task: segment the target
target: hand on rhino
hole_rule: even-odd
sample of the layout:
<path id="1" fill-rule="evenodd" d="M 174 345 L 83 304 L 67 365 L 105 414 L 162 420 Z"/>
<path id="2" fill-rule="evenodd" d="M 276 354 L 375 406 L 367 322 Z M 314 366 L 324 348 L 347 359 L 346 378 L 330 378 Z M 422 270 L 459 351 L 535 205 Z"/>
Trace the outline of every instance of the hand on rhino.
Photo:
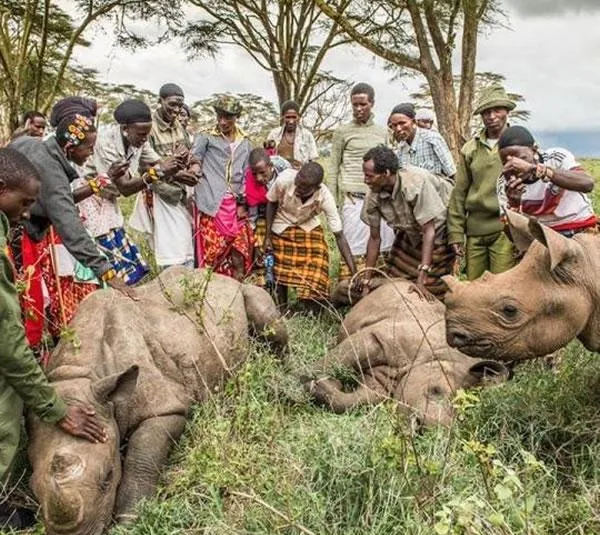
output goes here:
<path id="1" fill-rule="evenodd" d="M 190 406 L 211 397 L 225 380 L 236 372 L 248 356 L 251 333 L 268 342 L 275 351 L 283 353 L 287 346 L 287 329 L 269 294 L 263 289 L 203 270 L 174 267 L 161 273 L 156 280 L 136 289 L 140 301 L 134 301 L 110 290 L 95 292 L 84 300 L 70 325 L 77 333 L 81 343 L 76 349 L 68 340 L 61 341 L 51 356 L 48 375 L 62 398 L 92 409 L 71 409 L 61 427 L 95 442 L 73 438 L 54 425 L 45 424 L 34 417 L 30 419 L 29 457 L 33 466 L 32 487 L 40 504 L 47 535 L 101 535 L 115 517 L 122 522 L 134 520 L 137 502 L 154 494 L 160 473 L 166 463 L 171 446 L 182 434 Z"/>
<path id="2" fill-rule="evenodd" d="M 67 413 L 65 417 L 57 422 L 57 426 L 64 432 L 73 436 L 83 438 L 93 443 L 101 442 L 105 442 L 107 438 L 106 430 L 99 422 L 96 416 L 96 412 L 92 406 L 86 405 L 69 405 L 67 409 Z"/>
<path id="3" fill-rule="evenodd" d="M 486 377 L 493 376 L 502 380 L 508 377 L 508 370 L 502 365 L 492 361 L 471 358 L 447 346 L 443 319 L 444 307 L 440 302 L 428 303 L 413 293 L 408 293 L 411 283 L 403 280 L 397 280 L 383 285 L 356 304 L 343 321 L 336 347 L 329 351 L 325 358 L 316 364 L 309 377 L 304 378 L 306 388 L 315 399 L 339 413 L 363 404 L 372 404 L 391 399 L 414 412 L 424 424 L 449 424 L 453 416 L 451 400 L 457 390 L 485 383 Z M 341 382 L 330 376 L 332 370 L 339 367 L 355 371 L 359 383 L 351 388 L 345 389 Z"/>

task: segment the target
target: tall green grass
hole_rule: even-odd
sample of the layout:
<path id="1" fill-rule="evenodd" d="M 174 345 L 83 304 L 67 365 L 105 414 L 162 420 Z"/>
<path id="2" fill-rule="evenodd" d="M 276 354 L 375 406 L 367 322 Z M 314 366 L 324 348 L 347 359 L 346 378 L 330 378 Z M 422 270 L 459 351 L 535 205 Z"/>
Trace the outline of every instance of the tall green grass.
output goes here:
<path id="1" fill-rule="evenodd" d="M 295 316 L 290 319 L 291 349 L 289 358 L 281 363 L 263 347 L 256 346 L 239 374 L 209 401 L 196 407 L 183 438 L 175 448 L 156 497 L 140 505 L 140 518 L 134 526 L 113 528 L 112 535 L 169 535 L 173 534 L 248 535 L 431 535 L 493 535 L 600 534 L 600 360 L 575 342 L 561 352 L 559 362 L 553 369 L 540 361 L 517 365 L 514 378 L 501 386 L 459 394 L 456 399 L 457 415 L 452 427 L 415 432 L 409 420 L 390 403 L 336 415 L 310 404 L 297 377 L 334 344 L 340 318 L 327 314 L 319 319 Z M 600 181 L 600 161 L 583 162 Z M 600 210 L 600 195 L 594 193 L 594 204 Z"/>

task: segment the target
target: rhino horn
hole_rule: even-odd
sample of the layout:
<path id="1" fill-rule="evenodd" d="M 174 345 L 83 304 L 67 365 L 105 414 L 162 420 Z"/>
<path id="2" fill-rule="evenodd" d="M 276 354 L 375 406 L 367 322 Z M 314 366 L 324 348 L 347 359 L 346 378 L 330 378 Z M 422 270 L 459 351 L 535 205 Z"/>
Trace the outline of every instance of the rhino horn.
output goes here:
<path id="1" fill-rule="evenodd" d="M 74 531 L 83 521 L 83 501 L 79 493 L 70 489 L 65 488 L 54 478 L 52 478 L 52 488 L 46 503 L 44 514 L 47 524 L 51 526 L 55 531 L 60 532 Z"/>

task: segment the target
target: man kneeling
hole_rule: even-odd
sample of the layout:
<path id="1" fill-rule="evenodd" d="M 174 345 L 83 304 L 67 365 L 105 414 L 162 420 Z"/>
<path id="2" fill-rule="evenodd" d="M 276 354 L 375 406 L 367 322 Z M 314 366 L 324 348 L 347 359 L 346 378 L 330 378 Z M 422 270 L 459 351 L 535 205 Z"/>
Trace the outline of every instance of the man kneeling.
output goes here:
<path id="1" fill-rule="evenodd" d="M 440 277 L 450 272 L 454 261 L 454 255 L 447 244 L 446 215 L 450 188 L 427 170 L 411 166 L 400 169 L 397 157 L 390 148 L 379 146 L 369 150 L 363 157 L 364 181 L 370 189 L 360 218 L 370 227 L 370 235 L 367 247 L 366 268 L 373 268 L 379 255 L 381 219 L 385 220 L 395 231 L 394 245 L 389 256 L 387 270 L 390 275 L 411 280 L 415 283 L 410 289 L 431 302 L 435 295 L 444 295 L 446 288 Z M 367 293 L 372 285 L 373 270 L 368 270 L 358 284 L 363 290 L 363 295 Z"/>
<path id="2" fill-rule="evenodd" d="M 334 197 L 323 183 L 324 170 L 317 162 L 308 162 L 298 171 L 291 169 L 283 171 L 277 178 L 267 194 L 265 250 L 272 249 L 275 259 L 274 272 L 278 304 L 283 305 L 287 304 L 287 289 L 291 287 L 297 289 L 297 297 L 311 308 L 329 297 L 329 255 L 323 228 L 319 220 L 319 215 L 324 213 L 330 230 L 334 235 L 341 255 L 352 273 L 356 272 L 349 246 L 342 232 L 342 223 L 336 208 Z"/>

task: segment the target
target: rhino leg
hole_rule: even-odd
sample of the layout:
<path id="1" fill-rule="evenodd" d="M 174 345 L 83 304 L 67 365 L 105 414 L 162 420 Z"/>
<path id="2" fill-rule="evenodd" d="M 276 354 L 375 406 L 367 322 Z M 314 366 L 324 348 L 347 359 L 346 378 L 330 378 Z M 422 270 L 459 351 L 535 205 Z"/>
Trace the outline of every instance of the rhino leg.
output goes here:
<path id="1" fill-rule="evenodd" d="M 116 521 L 124 523 L 131 522 L 136 519 L 135 508 L 139 501 L 154 494 L 160 473 L 166 463 L 171 446 L 175 443 L 182 433 L 185 425 L 185 417 L 181 415 L 168 415 L 151 418 L 142 422 L 130 437 L 124 462 L 122 479 L 119 488 L 116 503 Z"/>
<path id="2" fill-rule="evenodd" d="M 342 413 L 358 406 L 379 403 L 390 397 L 381 384 L 377 380 L 370 376 L 366 375 L 363 382 L 353 392 L 343 392 L 342 385 L 337 379 L 327 378 L 313 381 L 307 385 L 309 391 L 316 401 L 327 406 L 336 413 Z"/>
<path id="3" fill-rule="evenodd" d="M 257 286 L 249 284 L 242 284 L 241 287 L 244 298 L 245 306 L 247 317 L 254 334 L 263 338 L 268 342 L 277 353 L 283 354 L 287 348 L 288 342 L 288 335 L 286 325 L 273 300 L 267 291 Z"/>
<path id="4" fill-rule="evenodd" d="M 347 337 L 336 346 L 328 352 L 326 356 L 315 364 L 315 369 L 316 373 L 327 373 L 336 367 L 345 367 L 354 369 L 360 373 L 369 370 L 378 366 L 387 364 L 387 359 L 385 355 L 376 332 L 364 329 L 356 332 Z"/>

